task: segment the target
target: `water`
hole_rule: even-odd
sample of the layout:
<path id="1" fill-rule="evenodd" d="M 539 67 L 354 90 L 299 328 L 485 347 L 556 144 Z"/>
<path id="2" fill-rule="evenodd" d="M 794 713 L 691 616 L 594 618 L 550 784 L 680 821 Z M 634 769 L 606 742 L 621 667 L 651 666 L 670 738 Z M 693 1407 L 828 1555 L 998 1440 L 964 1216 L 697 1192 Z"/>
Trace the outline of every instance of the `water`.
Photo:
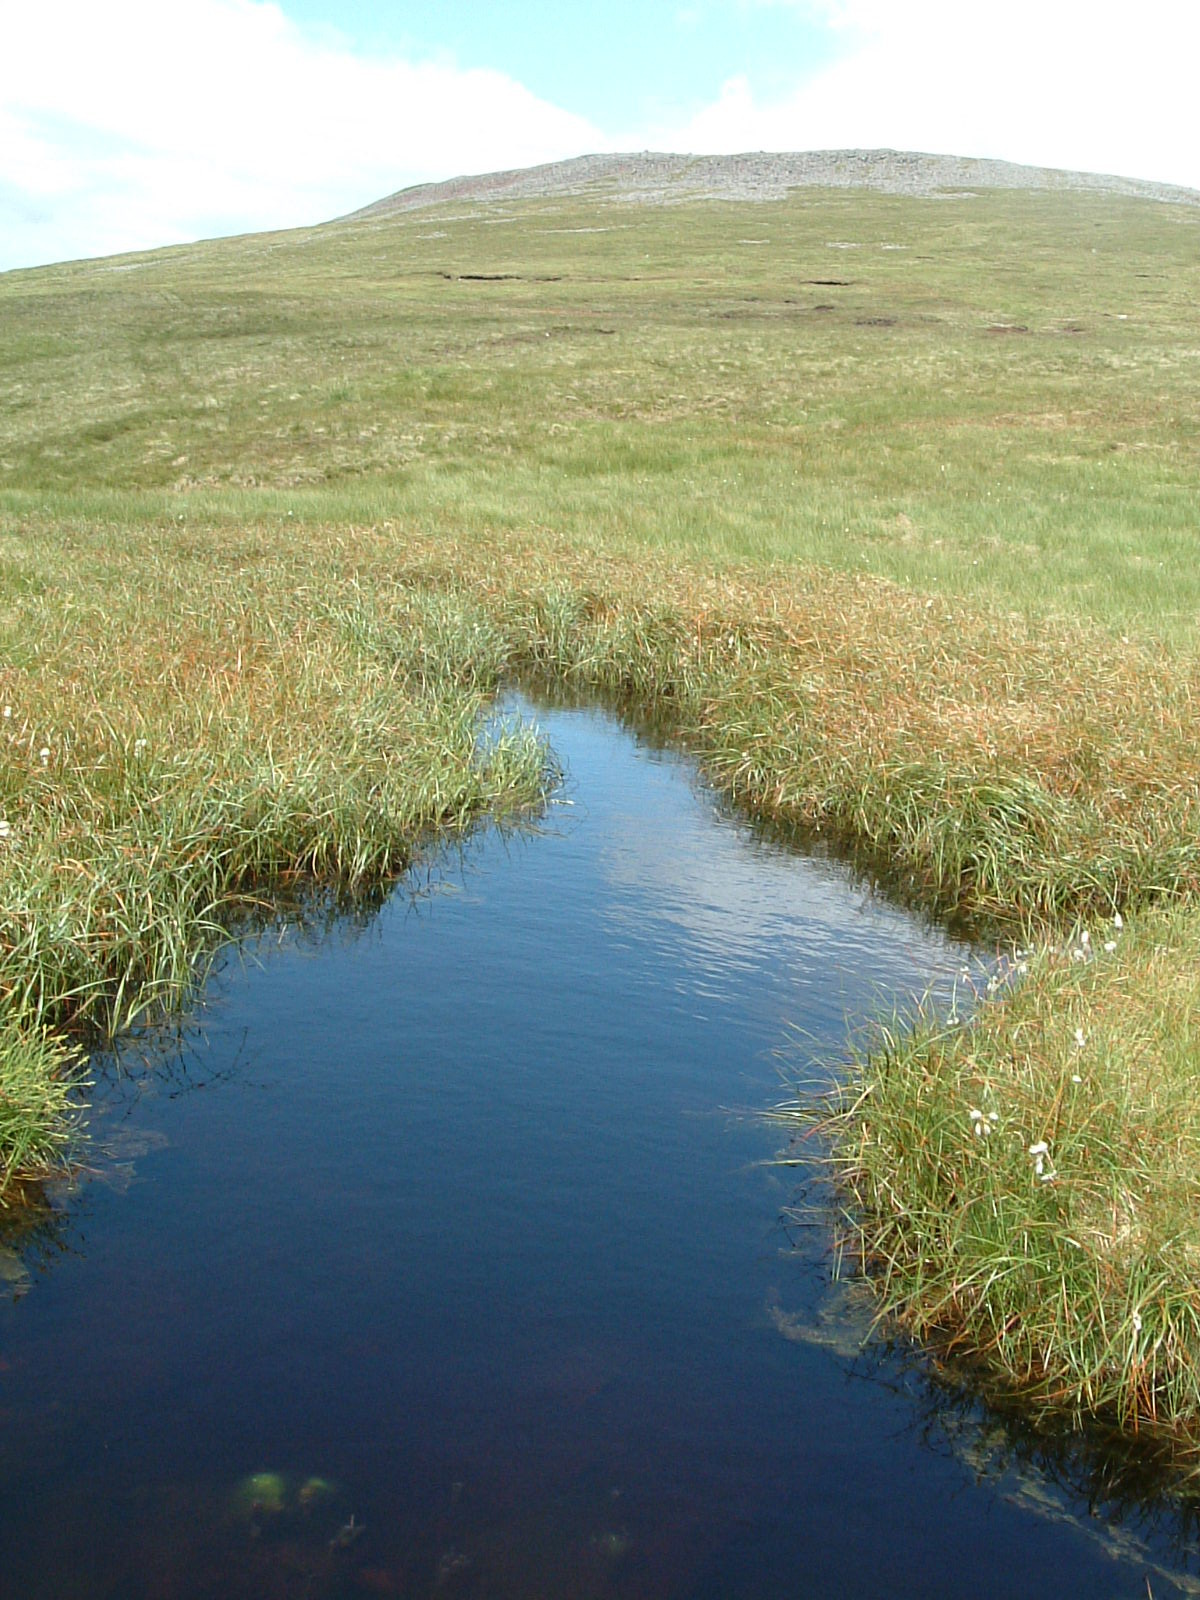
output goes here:
<path id="1" fill-rule="evenodd" d="M 792 855 L 722 814 L 685 765 L 586 709 L 539 717 L 571 775 L 563 798 L 534 835 L 484 833 L 412 877 L 373 919 L 266 939 L 212 982 L 199 1021 L 136 1077 L 107 1072 L 96 1087 L 97 1178 L 58 1202 L 43 1231 L 0 1260 L 0 1586 L 14 1600 L 407 1596 L 728 1600 L 815 1596 L 1145 1595 L 1167 1593 L 1183 1561 L 1130 1526 L 1110 1532 L 1052 1472 L 1016 1462 L 1008 1439 L 978 1408 L 938 1398 L 912 1363 L 854 1354 L 862 1319 L 829 1287 L 824 1231 L 784 1226 L 802 1172 L 765 1164 L 785 1137 L 754 1114 L 781 1097 L 779 1048 L 795 1070 L 843 1045 L 847 1024 L 887 997 L 950 984 L 972 952 L 876 900 L 839 864 Z"/>

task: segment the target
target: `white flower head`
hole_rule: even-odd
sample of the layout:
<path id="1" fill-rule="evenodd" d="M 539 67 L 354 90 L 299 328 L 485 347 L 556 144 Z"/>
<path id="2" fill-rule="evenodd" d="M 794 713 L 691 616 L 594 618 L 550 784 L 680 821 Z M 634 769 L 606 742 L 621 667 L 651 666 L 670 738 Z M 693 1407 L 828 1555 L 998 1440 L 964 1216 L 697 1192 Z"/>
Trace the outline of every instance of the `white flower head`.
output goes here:
<path id="1" fill-rule="evenodd" d="M 1079 938 L 1080 945 L 1086 948 L 1090 943 L 1090 935 L 1087 929 L 1081 931 Z"/>
<path id="2" fill-rule="evenodd" d="M 1124 927 L 1123 920 L 1120 912 L 1116 912 L 1113 917 L 1113 926 L 1119 931 Z"/>
<path id="3" fill-rule="evenodd" d="M 1048 1144 L 1042 1139 L 1029 1146 L 1028 1153 L 1033 1160 L 1035 1174 L 1044 1181 L 1053 1174 L 1052 1170 L 1047 1174 L 1046 1166 L 1049 1149 Z"/>
<path id="4" fill-rule="evenodd" d="M 971 1107 L 968 1114 L 975 1134 L 979 1137 L 986 1137 L 1000 1118 L 995 1111 L 985 1113 L 979 1109 Z"/>
<path id="5" fill-rule="evenodd" d="M 1082 1027 L 1076 1027 L 1074 1031 L 1074 1042 L 1077 1048 L 1083 1048 L 1086 1043 L 1086 1036 Z"/>
<path id="6" fill-rule="evenodd" d="M 3 709 L 3 717 L 6 719 L 10 719 L 13 713 L 13 709 L 11 705 L 6 705 Z"/>
<path id="7" fill-rule="evenodd" d="M 43 765 L 47 765 L 50 755 L 50 751 L 49 747 L 42 747 L 39 752 L 40 759 Z"/>

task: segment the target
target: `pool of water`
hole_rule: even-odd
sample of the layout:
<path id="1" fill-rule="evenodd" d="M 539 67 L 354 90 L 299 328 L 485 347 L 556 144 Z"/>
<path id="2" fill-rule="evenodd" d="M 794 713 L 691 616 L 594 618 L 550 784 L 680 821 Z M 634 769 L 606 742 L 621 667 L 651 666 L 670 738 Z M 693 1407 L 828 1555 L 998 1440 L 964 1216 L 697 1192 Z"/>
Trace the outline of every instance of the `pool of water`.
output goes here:
<path id="1" fill-rule="evenodd" d="M 939 1402 L 917 1365 L 855 1353 L 863 1318 L 829 1282 L 827 1232 L 787 1221 L 804 1171 L 771 1163 L 785 1136 L 757 1114 L 782 1096 L 781 1077 L 835 1058 L 854 1019 L 935 985 L 944 996 L 975 953 L 877 899 L 839 863 L 796 855 L 722 812 L 685 762 L 590 709 L 537 713 L 569 776 L 562 794 L 535 831 L 486 831 L 424 863 L 374 916 L 264 936 L 211 980 L 199 1016 L 134 1074 L 99 1062 L 95 1096 L 96 1176 L 57 1200 L 44 1229 L 0 1248 L 0 1591 L 16 1600 L 269 1600 L 273 1597 L 688 1597 L 1119 1595 L 1172 1592 L 1186 1558 L 1100 1520 L 1051 1471 L 1021 1464 L 978 1408 Z"/>

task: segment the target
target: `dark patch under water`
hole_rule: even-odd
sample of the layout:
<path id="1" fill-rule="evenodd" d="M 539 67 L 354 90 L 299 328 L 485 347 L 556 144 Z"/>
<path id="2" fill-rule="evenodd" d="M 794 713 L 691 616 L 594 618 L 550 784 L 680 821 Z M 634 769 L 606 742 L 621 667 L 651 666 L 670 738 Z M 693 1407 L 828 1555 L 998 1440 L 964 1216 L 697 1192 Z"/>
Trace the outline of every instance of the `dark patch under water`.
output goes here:
<path id="1" fill-rule="evenodd" d="M 134 1077 L 99 1063 L 93 1115 L 98 1177 L 59 1199 L 42 1225 L 0 1246 L 0 1591 L 13 1600 L 317 1600 L 362 1596 L 731 1600 L 815 1596 L 1139 1595 L 1175 1591 L 1185 1558 L 1131 1519 L 1112 1529 L 973 1403 L 940 1396 L 914 1363 L 855 1354 L 864 1319 L 829 1282 L 826 1231 L 784 1225 L 802 1172 L 766 1164 L 784 1137 L 755 1114 L 781 1097 L 779 1048 L 797 1073 L 843 1048 L 848 1020 L 937 983 L 946 991 L 972 953 L 875 899 L 838 864 L 794 855 L 723 815 L 686 765 L 586 709 L 539 717 L 570 775 L 564 798 L 533 834 L 482 833 L 400 887 L 379 914 L 314 938 L 296 930 L 260 943 L 211 982 L 201 1020 Z"/>

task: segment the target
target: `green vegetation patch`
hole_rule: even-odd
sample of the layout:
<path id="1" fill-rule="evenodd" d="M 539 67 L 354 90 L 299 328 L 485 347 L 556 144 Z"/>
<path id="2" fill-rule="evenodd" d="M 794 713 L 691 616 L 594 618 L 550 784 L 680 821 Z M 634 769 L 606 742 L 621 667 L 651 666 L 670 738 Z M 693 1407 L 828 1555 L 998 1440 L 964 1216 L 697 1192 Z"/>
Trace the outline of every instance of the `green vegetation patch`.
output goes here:
<path id="1" fill-rule="evenodd" d="M 918 1338 L 986 1365 L 989 1376 L 1042 1409 L 1109 1416 L 1130 1432 L 1172 1435 L 1194 1459 L 1200 1414 L 1200 915 L 1190 905 L 1122 927 L 1120 918 L 1077 930 L 1068 942 L 1019 963 L 1018 982 L 979 1008 L 970 1028 L 929 1020 L 910 1030 L 881 1030 L 839 1090 L 827 1130 L 847 1209 L 847 1239 L 879 1290 L 882 1307 Z"/>
<path id="2" fill-rule="evenodd" d="M 78 1054 L 63 1037 L 54 1035 L 31 1011 L 8 999 L 0 1009 L 0 1198 L 12 1179 L 44 1170 L 60 1157 L 75 1120 L 70 1093 L 71 1079 L 78 1073 Z"/>

